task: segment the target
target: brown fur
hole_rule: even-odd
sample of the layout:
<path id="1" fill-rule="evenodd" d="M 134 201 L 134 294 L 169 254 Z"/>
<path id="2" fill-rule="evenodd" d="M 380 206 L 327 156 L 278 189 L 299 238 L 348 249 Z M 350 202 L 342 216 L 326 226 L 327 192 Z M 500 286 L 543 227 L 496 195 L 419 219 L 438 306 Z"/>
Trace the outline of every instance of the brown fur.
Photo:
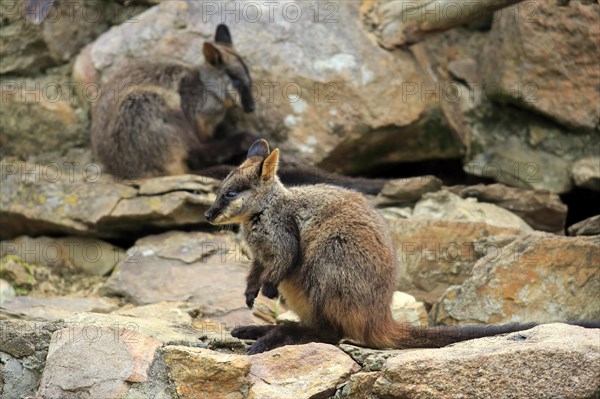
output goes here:
<path id="1" fill-rule="evenodd" d="M 204 43 L 204 54 L 208 62 L 201 66 L 195 66 L 172 60 L 147 59 L 134 62 L 116 74 L 103 89 L 103 94 L 94 105 L 92 111 L 92 146 L 95 156 L 112 175 L 125 178 L 134 178 L 186 173 L 190 171 L 220 162 L 224 162 L 244 153 L 255 137 L 247 133 L 240 133 L 223 140 L 214 140 L 213 135 L 218 124 L 223 120 L 226 110 L 239 100 L 247 113 L 253 111 L 254 105 L 250 92 L 251 78 L 243 61 L 234 51 L 227 28 L 221 25 L 217 29 L 214 43 Z M 233 80 L 241 82 L 240 96 L 234 95 Z"/>
<path id="2" fill-rule="evenodd" d="M 508 325 L 489 328 L 471 327 L 418 328 L 402 325 L 394 321 L 390 308 L 396 277 L 397 261 L 386 223 L 363 195 L 353 191 L 326 185 L 319 185 L 291 188 L 284 187 L 276 176 L 279 154 L 277 150 L 270 152 L 266 142 L 260 139 L 250 148 L 247 160 L 238 168 L 230 173 L 219 188 L 216 201 L 206 213 L 207 219 L 216 224 L 241 223 L 242 231 L 253 258 L 245 292 L 247 305 L 251 307 L 262 285 L 263 293 L 270 297 L 276 296 L 279 289 L 289 307 L 301 317 L 301 326 L 245 326 L 233 330 L 232 334 L 237 337 L 258 339 L 250 348 L 249 353 L 257 353 L 284 345 L 315 341 L 334 342 L 346 338 L 364 345 L 380 348 L 437 347 L 472 338 L 521 330 L 532 325 Z"/>

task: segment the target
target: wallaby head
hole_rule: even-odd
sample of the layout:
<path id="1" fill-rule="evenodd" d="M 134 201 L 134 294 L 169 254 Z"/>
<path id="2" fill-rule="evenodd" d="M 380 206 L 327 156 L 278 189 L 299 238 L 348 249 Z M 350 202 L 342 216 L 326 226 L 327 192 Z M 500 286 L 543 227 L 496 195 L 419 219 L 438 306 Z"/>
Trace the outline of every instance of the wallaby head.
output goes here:
<path id="1" fill-rule="evenodd" d="M 227 77 L 232 87 L 218 87 L 219 94 L 225 104 L 233 102 L 240 103 L 244 111 L 248 113 L 254 111 L 255 105 L 251 90 L 252 82 L 249 71 L 243 59 L 237 53 L 234 48 L 231 35 L 226 25 L 220 24 L 217 28 L 214 43 L 205 42 L 203 48 L 203 53 L 207 62 L 220 72 Z M 238 92 L 239 96 L 232 96 L 232 88 Z"/>
<path id="2" fill-rule="evenodd" d="M 269 144 L 262 139 L 255 142 L 249 149 L 246 160 L 229 174 L 223 181 L 217 192 L 216 202 L 205 212 L 206 219 L 213 224 L 230 224 L 248 221 L 261 210 L 268 201 L 268 197 L 274 186 L 281 187 L 277 174 L 279 159 L 279 149 L 269 150 Z"/>

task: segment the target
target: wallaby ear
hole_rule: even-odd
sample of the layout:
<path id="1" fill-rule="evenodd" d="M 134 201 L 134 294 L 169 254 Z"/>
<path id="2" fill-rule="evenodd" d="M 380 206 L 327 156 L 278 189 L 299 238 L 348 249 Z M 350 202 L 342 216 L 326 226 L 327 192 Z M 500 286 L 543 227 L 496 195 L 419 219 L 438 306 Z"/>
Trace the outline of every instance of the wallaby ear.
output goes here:
<path id="1" fill-rule="evenodd" d="M 206 60 L 210 65 L 217 66 L 222 65 L 223 61 L 220 51 L 217 47 L 212 44 L 206 41 L 203 46 L 203 53 Z"/>
<path id="2" fill-rule="evenodd" d="M 247 158 L 258 156 L 264 159 L 268 156 L 270 152 L 268 143 L 267 141 L 263 139 L 258 139 L 260 140 L 255 141 L 252 145 L 248 151 L 247 156 Z"/>
<path id="3" fill-rule="evenodd" d="M 219 24 L 216 31 L 215 38 L 215 42 L 217 43 L 221 43 L 231 45 L 233 45 L 232 40 L 232 38 L 230 32 L 228 28 L 225 24 Z"/>
<path id="4" fill-rule="evenodd" d="M 279 159 L 279 150 L 276 148 L 271 152 L 263 162 L 261 169 L 261 175 L 260 177 L 262 181 L 268 181 L 274 179 L 278 169 Z"/>

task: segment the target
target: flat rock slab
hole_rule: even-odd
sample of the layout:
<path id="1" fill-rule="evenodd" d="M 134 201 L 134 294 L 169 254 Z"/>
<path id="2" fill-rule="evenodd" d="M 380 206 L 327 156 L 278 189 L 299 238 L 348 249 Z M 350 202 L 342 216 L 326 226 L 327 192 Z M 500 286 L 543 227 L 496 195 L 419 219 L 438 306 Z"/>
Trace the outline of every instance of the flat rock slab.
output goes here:
<path id="1" fill-rule="evenodd" d="M 187 175 L 164 177 L 127 182 L 116 181 L 109 175 L 103 174 L 100 166 L 96 164 L 91 175 L 48 175 L 46 166 L 3 162 L 0 166 L 3 172 L 0 188 L 0 219 L 2 223 L 0 238 L 9 239 L 22 235 L 71 234 L 104 238 L 131 238 L 131 234 L 140 234 L 146 230 L 173 228 L 179 226 L 205 224 L 204 212 L 214 201 L 213 191 L 218 182 L 211 178 Z"/>
<path id="2" fill-rule="evenodd" d="M 401 353 L 387 360 L 381 374 L 374 384 L 372 394 L 376 397 L 394 398 L 407 397 L 418 399 L 475 398 L 487 399 L 500 398 L 528 399 L 533 398 L 593 398 L 600 392 L 600 330 L 584 328 L 562 324 L 551 324 L 536 327 L 520 333 L 518 340 L 512 335 L 472 340 L 444 348 L 412 351 Z"/>
<path id="3" fill-rule="evenodd" d="M 112 295 L 123 296 L 133 303 L 139 305 L 148 304 L 165 301 L 187 301 L 201 306 L 204 316 L 220 316 L 234 312 L 242 312 L 252 315 L 246 307 L 243 295 L 248 267 L 248 262 L 241 254 L 241 247 L 235 245 L 233 233 L 192 233 L 170 232 L 161 235 L 149 237 L 140 240 L 127 252 L 132 255 L 120 263 L 105 286 L 105 291 Z"/>
<path id="4" fill-rule="evenodd" d="M 203 398 L 259 398 L 263 399 L 296 398 L 329 398 L 338 386 L 361 368 L 350 356 L 334 346 L 320 343 L 312 343 L 304 345 L 295 345 L 282 347 L 275 350 L 252 356 L 221 354 L 210 350 L 173 346 L 166 347 L 164 351 L 169 373 L 176 386 L 180 399 Z"/>
<path id="5" fill-rule="evenodd" d="M 39 297 L 19 296 L 10 301 L 3 302 L 0 308 L 0 315 L 3 314 L 12 318 L 18 318 L 39 321 L 55 321 L 69 316 L 77 312 L 94 312 L 107 313 L 116 310 L 117 306 L 112 299 L 106 298 L 60 297 Z"/>

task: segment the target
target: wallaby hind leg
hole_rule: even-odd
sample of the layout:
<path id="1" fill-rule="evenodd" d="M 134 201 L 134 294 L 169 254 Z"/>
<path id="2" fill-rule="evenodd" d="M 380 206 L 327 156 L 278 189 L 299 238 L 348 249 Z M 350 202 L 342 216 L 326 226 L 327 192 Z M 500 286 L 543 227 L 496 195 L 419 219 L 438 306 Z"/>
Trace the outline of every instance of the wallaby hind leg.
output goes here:
<path id="1" fill-rule="evenodd" d="M 249 325 L 245 326 L 241 326 L 234 328 L 231 332 L 231 336 L 242 339 L 258 339 L 262 337 L 268 333 L 277 326 L 275 325 Z"/>
<path id="2" fill-rule="evenodd" d="M 257 354 L 287 345 L 298 345 L 313 342 L 323 342 L 335 344 L 342 338 L 342 335 L 334 329 L 327 328 L 321 329 L 311 328 L 295 324 L 276 325 L 266 334 L 258 339 L 248 350 L 249 355 Z"/>

